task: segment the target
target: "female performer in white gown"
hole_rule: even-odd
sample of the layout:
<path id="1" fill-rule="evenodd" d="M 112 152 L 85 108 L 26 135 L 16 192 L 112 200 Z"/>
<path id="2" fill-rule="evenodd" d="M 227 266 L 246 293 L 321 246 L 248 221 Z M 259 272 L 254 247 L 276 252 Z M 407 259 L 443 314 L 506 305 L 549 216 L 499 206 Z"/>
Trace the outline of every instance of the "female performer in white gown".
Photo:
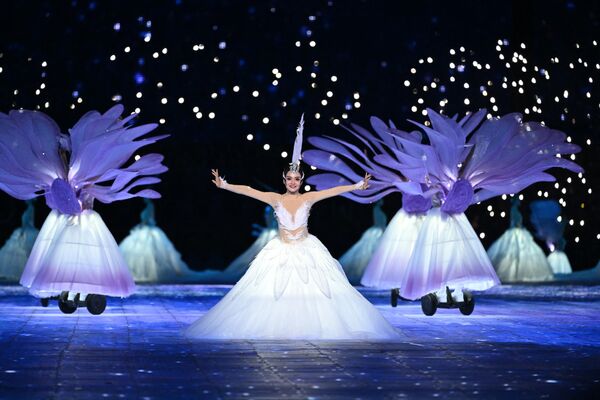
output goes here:
<path id="1" fill-rule="evenodd" d="M 0 279 L 4 279 L 10 281 L 18 281 L 20 278 L 38 234 L 39 230 L 34 226 L 34 211 L 33 200 L 27 200 L 27 207 L 21 218 L 22 223 L 20 227 L 15 230 L 0 250 Z"/>
<path id="2" fill-rule="evenodd" d="M 155 218 L 155 207 L 150 199 L 144 199 L 146 206 L 140 215 L 141 222 L 133 228 L 128 236 L 120 243 L 119 247 L 136 282 L 171 282 L 193 280 L 197 272 L 190 270 L 173 244 L 162 229 L 157 226 Z"/>
<path id="3" fill-rule="evenodd" d="M 348 281 L 340 265 L 317 238 L 308 232 L 308 218 L 312 206 L 319 201 L 351 191 L 367 188 L 370 176 L 366 175 L 364 180 L 354 185 L 339 186 L 331 189 L 300 194 L 303 176 L 299 168 L 300 149 L 302 133 L 302 120 L 294 148 L 293 162 L 284 177 L 286 193 L 262 192 L 246 186 L 229 184 L 219 177 L 218 170 L 213 170 L 214 184 L 219 188 L 254 198 L 272 206 L 275 211 L 279 227 L 279 235 L 270 241 L 256 257 L 246 273 L 224 298 L 205 315 L 190 326 L 185 333 L 188 337 L 204 339 L 303 339 L 348 340 L 356 339 L 389 340 L 398 338 L 398 333 L 383 317 Z"/>
<path id="4" fill-rule="evenodd" d="M 510 215 L 510 228 L 498 239 L 491 245 L 487 252 L 499 278 L 503 283 L 533 281 L 542 281 L 551 280 L 553 276 L 551 267 L 543 251 L 534 240 L 530 232 L 523 226 L 522 219 L 522 215 L 519 210 L 520 200 L 516 197 L 511 200 L 512 204 Z"/>

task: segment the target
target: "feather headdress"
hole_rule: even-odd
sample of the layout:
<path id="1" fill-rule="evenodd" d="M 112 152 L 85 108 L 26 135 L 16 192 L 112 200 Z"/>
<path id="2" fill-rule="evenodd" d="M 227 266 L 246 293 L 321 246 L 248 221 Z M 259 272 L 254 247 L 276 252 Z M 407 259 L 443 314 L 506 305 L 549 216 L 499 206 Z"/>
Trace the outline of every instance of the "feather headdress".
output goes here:
<path id="1" fill-rule="evenodd" d="M 292 157 L 292 161 L 289 165 L 289 171 L 294 172 L 300 172 L 300 163 L 302 148 L 303 137 L 304 117 L 304 113 L 303 113 L 300 121 L 296 130 L 296 136 L 293 149 Z"/>

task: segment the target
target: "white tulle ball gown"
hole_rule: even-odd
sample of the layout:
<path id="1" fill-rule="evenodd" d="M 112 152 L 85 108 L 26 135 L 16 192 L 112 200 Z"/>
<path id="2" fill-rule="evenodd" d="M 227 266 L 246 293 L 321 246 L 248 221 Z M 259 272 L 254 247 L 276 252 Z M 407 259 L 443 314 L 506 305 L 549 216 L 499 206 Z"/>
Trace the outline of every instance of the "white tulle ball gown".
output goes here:
<path id="1" fill-rule="evenodd" d="M 573 272 L 570 262 L 565 252 L 560 250 L 556 250 L 548 255 L 547 260 L 551 267 L 554 274 L 568 274 Z"/>
<path id="2" fill-rule="evenodd" d="M 573 272 L 569 259 L 567 255 L 564 250 L 566 245 L 566 240 L 562 237 L 554 244 L 550 244 L 550 253 L 547 258 L 548 262 L 550 265 L 554 274 L 569 274 Z"/>
<path id="3" fill-rule="evenodd" d="M 518 209 L 520 202 L 517 198 L 513 198 L 510 216 L 511 221 L 510 228 L 501 235 L 488 249 L 488 255 L 495 269 L 498 276 L 503 283 L 521 282 L 544 281 L 551 280 L 553 275 L 550 266 L 542 248 L 538 246 L 530 232 L 526 229 L 522 227 L 522 216 Z"/>
<path id="4" fill-rule="evenodd" d="M 0 250 L 0 280 L 4 280 L 13 282 L 17 282 L 20 278 L 36 239 L 39 231 L 34 225 L 34 209 L 31 201 L 27 201 L 27 207 L 21 218 L 22 222 L 21 226 L 14 231 L 4 245 Z"/>
<path id="5" fill-rule="evenodd" d="M 141 223 L 134 227 L 129 234 L 119 245 L 131 273 L 136 282 L 172 282 L 193 280 L 198 273 L 191 270 L 182 259 L 180 254 L 176 249 L 163 230 L 156 226 L 154 206 L 151 200 L 145 199 L 146 205 L 141 214 Z"/>
<path id="6" fill-rule="evenodd" d="M 515 227 L 509 229 L 498 239 L 492 245 L 488 250 L 488 254 L 496 270 L 498 276 L 502 283 L 546 281 L 552 279 L 552 271 L 543 251 L 534 240 L 530 232 L 524 228 Z"/>
<path id="7" fill-rule="evenodd" d="M 293 215 L 279 203 L 275 207 L 279 228 L 279 236 L 271 240 L 256 257 L 246 273 L 224 298 L 206 314 L 190 326 L 184 333 L 189 337 L 203 339 L 302 339 L 325 340 L 396 340 L 400 335 L 383 317 L 348 281 L 340 265 L 317 238 L 307 232 L 307 224 L 311 205 L 306 201 Z"/>
<path id="8" fill-rule="evenodd" d="M 381 203 L 377 203 L 373 208 L 373 225 L 364 232 L 359 240 L 347 251 L 340 257 L 339 261 L 343 268 L 349 281 L 354 285 L 360 284 L 361 280 L 369 262 L 372 258 L 375 251 L 378 247 L 380 240 L 386 228 L 387 218 L 381 208 Z"/>

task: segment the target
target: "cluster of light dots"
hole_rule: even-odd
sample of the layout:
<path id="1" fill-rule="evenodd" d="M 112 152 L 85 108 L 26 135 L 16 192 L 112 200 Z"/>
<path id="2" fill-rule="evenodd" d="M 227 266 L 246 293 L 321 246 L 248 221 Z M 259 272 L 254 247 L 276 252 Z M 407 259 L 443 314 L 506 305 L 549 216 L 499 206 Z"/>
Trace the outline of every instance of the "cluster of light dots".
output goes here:
<path id="1" fill-rule="evenodd" d="M 165 110 L 164 114 L 152 116 L 161 124 L 168 124 L 166 113 L 174 107 L 179 107 L 190 112 L 193 120 L 217 119 L 216 107 L 210 105 L 227 95 L 245 96 L 249 99 L 259 100 L 264 96 L 269 96 L 269 102 L 279 93 L 269 90 L 286 82 L 286 77 L 294 77 L 294 86 L 303 81 L 296 91 L 313 91 L 318 98 L 320 109 L 304 117 L 307 122 L 312 118 L 329 120 L 333 125 L 339 125 L 341 121 L 349 118 L 351 111 L 361 107 L 360 93 L 356 90 L 345 93 L 340 93 L 339 85 L 341 78 L 338 74 L 318 72 L 323 68 L 314 50 L 318 48 L 318 43 L 313 30 L 307 28 L 299 37 L 290 41 L 290 50 L 295 51 L 302 51 L 304 61 L 294 64 L 273 66 L 270 71 L 270 77 L 265 84 L 244 85 L 239 82 L 231 82 L 228 87 L 215 87 L 206 90 L 204 101 L 191 100 L 182 95 L 172 94 L 173 89 L 183 85 L 171 83 L 173 74 L 160 78 L 152 77 L 151 68 L 154 63 L 161 63 L 168 58 L 171 63 L 175 60 L 178 74 L 200 73 L 201 68 L 195 66 L 199 63 L 216 64 L 226 59 L 225 52 L 232 45 L 224 40 L 209 43 L 201 41 L 190 43 L 189 48 L 182 51 L 172 51 L 152 31 L 152 21 L 140 17 L 135 25 L 140 37 L 124 38 L 121 45 L 104 56 L 105 61 L 118 67 L 122 63 L 131 64 L 132 59 L 145 68 L 134 71 L 134 79 L 138 89 L 130 93 L 115 92 L 109 97 L 114 103 L 123 102 L 133 107 L 133 113 L 140 114 L 143 110 L 143 104 L 156 103 L 154 109 Z M 287 157 L 290 152 L 290 148 L 278 148 L 266 142 L 257 143 L 255 131 L 273 122 L 272 107 L 264 110 L 264 115 L 258 115 L 253 128 L 251 122 L 243 135 L 248 142 L 255 143 L 265 151 Z M 72 102 L 67 106 L 73 111 L 84 103 L 84 97 L 81 90 L 71 90 Z M 274 100 L 282 109 L 292 104 L 291 99 L 280 96 Z M 124 23 L 116 21 L 111 26 L 117 36 L 125 27 Z M 34 95 L 42 97 L 47 84 L 43 80 Z M 42 78 L 47 78 L 48 61 L 41 61 Z M 37 109 L 48 109 L 51 105 L 50 101 L 42 101 L 37 105 Z M 251 121 L 250 115 L 242 114 L 240 119 L 245 122 Z M 309 25 L 318 19 L 315 15 L 307 16 Z M 148 89 L 156 89 L 159 94 L 153 92 L 151 96 L 145 93 Z M 290 139 L 289 144 L 293 143 L 293 132 L 289 132 Z M 14 95 L 19 94 L 19 89 L 14 89 Z M 4 71 L 4 67 L 0 66 L 0 74 Z M 154 44 L 158 42 L 163 43 L 160 47 Z M 296 116 L 296 111 L 289 114 Z"/>
<path id="2" fill-rule="evenodd" d="M 36 88 L 34 91 L 36 97 L 40 98 L 40 102 L 36 105 L 36 109 L 39 110 L 46 109 L 50 108 L 51 104 L 49 100 L 43 100 L 44 90 L 48 88 L 45 80 L 48 74 L 47 72 L 48 62 L 44 60 L 39 63 L 42 70 L 40 75 L 42 79 L 41 83 Z M 20 89 L 14 89 L 12 92 L 15 97 L 20 93 Z M 77 97 L 76 101 L 79 105 L 83 102 L 83 98 L 76 96 Z M 4 73 L 4 67 L 0 65 L 0 74 Z M 12 107 L 17 107 L 16 99 L 12 103 Z M 28 62 L 32 62 L 33 58 L 30 57 L 26 59 Z M 2 58 L 2 53 L 0 53 L 0 58 Z M 73 106 L 70 108 L 74 108 Z"/>
<path id="3" fill-rule="evenodd" d="M 487 107 L 488 111 L 487 118 L 494 118 L 504 112 L 521 111 L 527 120 L 538 121 L 543 124 L 558 116 L 553 114 L 544 115 L 545 104 L 552 102 L 555 110 L 557 103 L 561 109 L 559 117 L 561 122 L 575 125 L 578 119 L 570 105 L 574 96 L 579 96 L 578 101 L 587 103 L 586 110 L 600 110 L 600 98 L 592 89 L 592 84 L 599 79 L 600 65 L 597 60 L 588 60 L 575 55 L 573 59 L 562 59 L 566 56 L 550 58 L 544 66 L 533 63 L 527 55 L 527 45 L 523 42 L 513 51 L 507 39 L 499 39 L 495 45 L 496 58 L 492 60 L 477 59 L 475 53 L 462 46 L 448 50 L 448 61 L 442 61 L 445 57 L 423 57 L 409 70 L 407 78 L 403 80 L 403 86 L 408 89 L 415 100 L 410 107 L 410 112 L 423 117 L 427 116 L 427 107 L 436 108 L 442 113 L 448 110 L 450 101 L 448 92 L 463 94 L 461 96 L 452 96 L 453 101 L 460 99 L 461 104 L 450 104 L 453 112 L 460 110 L 471 111 L 475 105 Z M 576 177 L 572 174 L 563 182 L 555 182 L 551 190 L 539 190 L 533 198 L 548 199 L 556 199 L 563 208 L 563 213 L 568 213 L 565 209 L 572 201 L 567 198 L 567 193 L 582 189 L 586 195 L 591 195 L 593 184 L 580 172 Z M 559 63 L 568 63 L 568 70 L 577 75 L 580 82 L 584 76 L 585 89 L 560 86 L 561 83 L 553 84 L 554 71 Z M 500 110 L 498 99 L 507 95 L 519 97 L 529 103 L 521 110 Z M 492 205 L 487 205 L 486 210 L 490 218 L 509 218 L 509 212 L 495 210 Z M 586 137 L 578 138 L 577 144 L 591 152 L 592 140 L 590 131 Z M 585 227 L 585 219 L 567 218 L 567 224 L 572 227 Z M 597 54 L 598 41 L 590 40 L 584 45 Z M 572 242 L 579 243 L 581 235 L 575 232 Z M 585 209 L 585 201 L 570 206 Z M 576 50 L 582 48 L 583 43 L 572 44 Z M 577 161 L 577 154 L 569 155 L 570 160 Z M 556 82 L 574 81 L 564 77 Z M 576 143 L 569 135 L 566 140 L 571 143 Z M 482 230 L 479 235 L 482 239 L 487 236 Z M 432 75 L 433 70 L 437 67 L 438 76 Z M 502 199 L 508 201 L 511 196 L 503 195 Z M 588 112 L 583 118 L 590 120 L 591 116 Z M 600 233 L 596 233 L 594 237 L 600 241 Z M 525 197 L 520 193 L 519 197 L 522 201 Z M 428 126 L 429 122 L 424 119 L 423 123 Z M 444 63 L 442 68 L 438 67 L 439 63 Z M 446 75 L 439 71 L 447 71 Z M 561 215 L 559 222 L 564 219 Z"/>
<path id="4" fill-rule="evenodd" d="M 317 90 L 322 86 L 326 88 L 322 90 L 323 94 L 319 104 L 324 110 L 315 112 L 312 117 L 317 120 L 321 119 L 325 114 L 331 115 L 326 108 L 331 105 L 331 100 L 335 95 L 335 85 L 339 80 L 338 75 L 330 75 L 318 82 L 319 75 L 313 69 L 310 73 L 308 68 L 306 68 L 301 65 L 297 65 L 291 68 L 287 68 L 289 71 L 285 74 L 300 73 L 305 73 L 309 76 L 306 82 L 308 86 L 307 88 L 299 88 L 300 90 L 307 89 Z M 354 91 L 352 95 L 352 101 L 344 103 L 344 111 L 338 116 L 331 116 L 330 118 L 332 125 L 339 125 L 342 119 L 349 119 L 349 112 L 353 110 L 361 107 L 360 100 L 360 92 Z M 280 67 L 273 67 L 271 70 L 272 78 L 271 85 L 275 86 L 279 85 L 284 76 Z M 306 45 L 310 48 L 316 47 L 316 42 L 313 38 L 305 41 L 297 40 L 293 43 L 295 48 L 301 48 Z M 288 106 L 289 101 L 285 99 L 278 101 L 279 105 L 284 108 Z M 321 64 L 317 59 L 305 64 L 316 67 Z M 260 96 L 259 90 L 252 90 L 252 95 L 255 99 Z M 266 151 L 273 149 L 267 142 L 261 146 Z M 246 135 L 246 139 L 251 142 L 256 137 L 251 133 Z M 262 123 L 266 125 L 270 122 L 270 117 L 262 117 Z M 282 159 L 288 157 L 288 151 L 280 151 Z M 310 39 L 313 33 L 309 30 L 306 34 Z M 234 91 L 238 93 L 239 87 L 234 85 Z M 308 19 L 314 21 L 316 17 L 312 16 Z M 306 185 L 306 190 L 310 190 L 310 186 Z"/>
<path id="5" fill-rule="evenodd" d="M 337 125 L 344 119 L 348 119 L 350 111 L 361 107 L 359 91 L 354 91 L 351 97 L 353 101 L 347 101 L 343 106 L 343 110 L 336 115 L 329 110 L 336 95 L 336 85 L 339 81 L 338 75 L 331 74 L 321 78 L 316 72 L 321 62 L 315 56 L 300 64 L 284 66 L 275 66 L 271 68 L 271 78 L 266 87 L 249 86 L 245 87 L 239 83 L 233 82 L 228 89 L 223 87 L 211 90 L 208 96 L 213 102 L 230 93 L 239 96 L 247 96 L 251 99 L 258 99 L 262 96 L 269 95 L 269 86 L 274 87 L 281 85 L 286 76 L 294 74 L 304 74 L 307 78 L 305 82 L 307 87 L 299 87 L 298 90 L 313 90 L 322 93 L 320 103 L 322 109 L 314 113 L 311 117 L 317 120 L 326 117 L 330 119 L 332 124 Z M 217 116 L 215 111 L 189 103 L 183 96 L 170 97 L 165 95 L 158 98 L 161 106 L 169 106 L 174 102 L 183 107 L 191 110 L 194 118 L 199 119 L 207 118 L 214 120 Z M 317 47 L 317 42 L 313 36 L 313 32 L 309 29 L 304 33 L 305 37 L 290 42 L 292 50 L 305 48 L 313 49 Z M 204 53 L 212 48 L 204 43 L 196 43 L 191 46 L 190 51 L 185 57 L 193 57 L 195 53 Z M 150 30 L 152 25 L 151 21 L 147 21 L 145 27 L 148 31 L 143 34 L 143 46 L 151 46 L 154 39 Z M 152 59 L 158 61 L 170 54 L 168 47 L 163 47 L 152 50 Z M 275 149 L 268 143 L 257 143 L 264 151 L 269 152 L 276 150 L 283 158 L 287 158 L 289 150 Z M 258 116 L 258 124 L 267 125 L 272 122 L 272 117 L 268 115 Z M 134 44 L 129 44 L 123 47 L 123 54 L 132 56 L 135 51 Z M 254 130 L 250 128 L 243 135 L 248 142 L 256 142 L 255 134 L 247 132 Z M 289 107 L 290 99 L 282 98 L 275 101 L 283 108 Z M 219 51 L 225 51 L 229 44 L 225 41 L 220 41 L 216 46 Z M 108 56 L 109 62 L 116 62 L 121 57 L 117 52 Z M 112 96 L 112 101 L 119 102 L 124 100 L 123 95 L 118 93 Z M 180 68 L 181 72 L 186 72 L 190 70 L 189 63 L 181 63 Z M 208 62 L 219 63 L 222 57 L 212 55 Z M 163 89 L 167 86 L 162 80 L 155 83 L 157 89 Z M 141 90 L 134 94 L 136 99 L 141 99 L 145 96 Z M 113 27 L 117 32 L 121 29 L 121 23 L 115 23 Z M 247 121 L 251 118 L 244 113 L 241 117 L 242 121 Z M 160 117 L 159 122 L 164 125 L 167 121 L 165 117 Z M 309 16 L 308 21 L 312 22 L 316 21 L 316 16 Z M 139 105 L 134 111 L 139 114 L 142 110 Z M 72 104 L 70 108 L 75 108 L 77 104 Z M 290 132 L 290 140 L 294 134 Z M 139 79 L 146 79 L 141 75 Z M 265 114 L 270 111 L 265 110 Z"/>

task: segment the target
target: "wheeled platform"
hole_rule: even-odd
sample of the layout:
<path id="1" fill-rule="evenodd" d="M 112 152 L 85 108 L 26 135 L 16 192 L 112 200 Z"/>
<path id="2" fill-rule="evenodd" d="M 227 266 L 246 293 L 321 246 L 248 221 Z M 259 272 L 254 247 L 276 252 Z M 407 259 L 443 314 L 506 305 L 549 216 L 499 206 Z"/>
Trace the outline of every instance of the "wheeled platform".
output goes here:
<path id="1" fill-rule="evenodd" d="M 421 307 L 424 314 L 428 316 L 433 316 L 436 312 L 438 308 L 444 308 L 449 309 L 454 308 L 458 308 L 463 315 L 471 315 L 475 306 L 475 302 L 473 297 L 470 292 L 463 291 L 463 295 L 464 301 L 460 302 L 455 301 L 452 296 L 451 291 L 448 286 L 446 289 L 446 294 L 447 302 L 441 302 L 435 293 L 429 293 L 421 298 Z"/>
<path id="2" fill-rule="evenodd" d="M 106 296 L 98 294 L 88 294 L 82 299 L 79 293 L 76 294 L 73 300 L 68 299 L 69 292 L 63 291 L 60 295 L 47 298 L 41 298 L 40 302 L 43 307 L 48 307 L 50 300 L 57 300 L 59 309 L 66 314 L 72 314 L 80 307 L 86 307 L 89 313 L 95 315 L 100 315 L 105 311 L 107 302 Z"/>
<path id="3" fill-rule="evenodd" d="M 450 288 L 446 287 L 446 293 L 447 301 L 442 303 L 435 293 L 429 293 L 421 298 L 421 307 L 424 314 L 428 316 L 431 316 L 435 314 L 438 308 L 444 308 L 449 309 L 454 308 L 458 308 L 463 315 L 469 315 L 473 312 L 475 305 L 474 299 L 471 293 L 463 291 L 464 301 L 460 302 L 455 301 L 452 297 Z M 392 307 L 397 307 L 398 303 L 398 300 L 408 300 L 401 296 L 398 288 L 391 289 L 390 302 Z"/>

